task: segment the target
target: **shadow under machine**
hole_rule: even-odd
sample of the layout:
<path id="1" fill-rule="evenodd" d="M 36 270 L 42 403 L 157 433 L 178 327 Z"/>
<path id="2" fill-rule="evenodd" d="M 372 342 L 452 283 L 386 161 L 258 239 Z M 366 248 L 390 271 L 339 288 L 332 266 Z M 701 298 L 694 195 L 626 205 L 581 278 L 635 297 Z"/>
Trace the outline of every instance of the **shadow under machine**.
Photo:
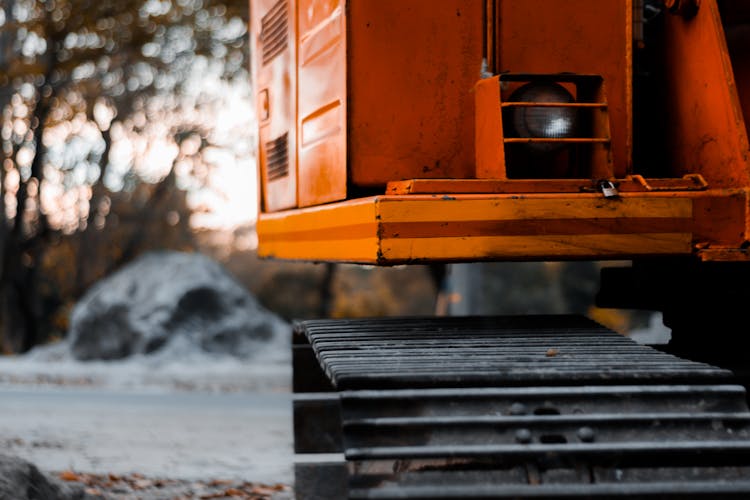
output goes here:
<path id="1" fill-rule="evenodd" d="M 686 498 L 748 498 L 750 490 L 750 419 L 745 399 L 746 361 L 743 353 L 750 274 L 750 2 L 736 0 L 251 0 L 251 30 L 259 144 L 262 212 L 258 221 L 259 255 L 274 258 L 383 265 L 516 260 L 631 260 L 632 266 L 604 269 L 598 299 L 601 306 L 659 310 L 673 331 L 672 342 L 660 350 L 638 345 L 582 317 L 563 316 L 320 320 L 298 323 L 294 331 L 296 488 L 298 498 Z"/>

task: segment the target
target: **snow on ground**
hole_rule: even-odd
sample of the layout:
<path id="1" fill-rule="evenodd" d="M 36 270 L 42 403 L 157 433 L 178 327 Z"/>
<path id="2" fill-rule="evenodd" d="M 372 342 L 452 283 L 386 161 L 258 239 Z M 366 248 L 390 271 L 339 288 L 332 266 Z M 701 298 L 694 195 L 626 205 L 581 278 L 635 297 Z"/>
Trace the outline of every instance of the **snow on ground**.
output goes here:
<path id="1" fill-rule="evenodd" d="M 288 394 L 214 394 L 201 392 L 160 394 L 150 393 L 119 393 L 110 391 L 71 389 L 6 389 L 0 390 L 0 446 L 5 452 L 28 460 L 44 471 L 74 470 L 79 472 L 125 474 L 137 472 L 148 476 L 190 480 L 233 479 L 269 483 L 290 483 L 292 479 L 291 402 Z"/>
<path id="2" fill-rule="evenodd" d="M 290 385 L 291 372 L 287 345 L 265 345 L 250 360 L 201 352 L 188 344 L 172 343 L 164 350 L 148 356 L 136 356 L 122 361 L 94 362 L 75 362 L 64 343 L 36 350 L 25 356 L 0 358 L 0 449 L 31 461 L 44 471 L 74 470 L 79 472 L 124 474 L 136 472 L 150 476 L 180 479 L 237 479 L 270 483 L 279 482 L 290 484 L 292 480 L 292 429 Z"/>
<path id="3" fill-rule="evenodd" d="M 276 391 L 289 391 L 291 372 L 288 342 L 280 340 L 261 346 L 252 358 L 238 358 L 224 354 L 209 353 L 202 351 L 186 339 L 175 338 L 165 348 L 150 355 L 137 355 L 118 361 L 78 361 L 73 358 L 65 342 L 39 348 L 23 356 L 11 357 L 0 357 L 0 387 L 21 385 L 30 386 L 89 387 L 121 391 L 125 390 L 158 392 L 183 390 L 219 392 Z"/>

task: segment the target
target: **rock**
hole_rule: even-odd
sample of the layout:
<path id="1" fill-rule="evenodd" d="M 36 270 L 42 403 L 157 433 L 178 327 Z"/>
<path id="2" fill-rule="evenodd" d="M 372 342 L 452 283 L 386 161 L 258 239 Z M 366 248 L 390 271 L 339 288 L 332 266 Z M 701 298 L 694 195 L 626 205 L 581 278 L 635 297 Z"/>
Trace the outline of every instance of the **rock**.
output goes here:
<path id="1" fill-rule="evenodd" d="M 46 476 L 39 471 L 36 466 L 19 458 L 0 454 L 0 500 L 82 500 L 94 498 L 86 494 L 82 485 L 74 485 L 64 484 L 57 480 Z"/>
<path id="2" fill-rule="evenodd" d="M 73 356 L 80 360 L 102 359 L 107 360 L 124 358 L 136 354 L 148 354 L 168 345 L 191 345 L 201 350 L 216 353 L 228 353 L 241 357 L 252 355 L 259 347 L 288 331 L 282 320 L 265 309 L 216 262 L 203 255 L 174 252 L 152 252 L 141 257 L 93 286 L 76 305 L 73 309 L 68 337 Z"/>

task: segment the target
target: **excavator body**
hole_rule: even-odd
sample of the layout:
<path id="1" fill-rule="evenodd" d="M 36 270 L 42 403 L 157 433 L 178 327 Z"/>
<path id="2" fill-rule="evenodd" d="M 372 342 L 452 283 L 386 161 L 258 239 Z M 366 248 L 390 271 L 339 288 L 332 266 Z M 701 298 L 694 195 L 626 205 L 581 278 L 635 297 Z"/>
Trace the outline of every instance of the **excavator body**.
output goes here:
<path id="1" fill-rule="evenodd" d="M 251 0 L 251 38 L 257 116 L 261 213 L 257 225 L 261 257 L 382 265 L 493 261 L 628 260 L 633 265 L 604 269 L 598 301 L 603 306 L 659 310 L 672 330 L 672 342 L 658 349 L 638 345 L 580 317 L 424 318 L 300 322 L 294 329 L 295 445 L 297 453 L 335 453 L 338 458 L 298 462 L 298 498 L 750 498 L 750 418 L 745 401 L 746 360 L 740 348 L 748 331 L 746 309 L 750 270 L 750 1 L 730 0 Z"/>

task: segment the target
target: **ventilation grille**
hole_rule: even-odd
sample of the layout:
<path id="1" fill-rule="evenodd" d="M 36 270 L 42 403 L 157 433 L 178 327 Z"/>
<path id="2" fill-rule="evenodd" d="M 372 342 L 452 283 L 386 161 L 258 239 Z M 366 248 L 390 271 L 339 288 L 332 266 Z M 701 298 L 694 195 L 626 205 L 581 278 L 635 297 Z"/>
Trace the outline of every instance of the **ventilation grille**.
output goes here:
<path id="1" fill-rule="evenodd" d="M 265 144 L 266 152 L 266 173 L 267 181 L 271 181 L 282 178 L 288 175 L 289 170 L 288 143 L 288 132 L 278 138 L 268 142 Z"/>
<path id="2" fill-rule="evenodd" d="M 288 39 L 287 35 L 288 25 L 288 15 L 287 0 L 279 0 L 261 20 L 261 32 L 260 36 L 262 47 L 262 61 L 263 65 L 267 64 L 287 48 Z"/>

